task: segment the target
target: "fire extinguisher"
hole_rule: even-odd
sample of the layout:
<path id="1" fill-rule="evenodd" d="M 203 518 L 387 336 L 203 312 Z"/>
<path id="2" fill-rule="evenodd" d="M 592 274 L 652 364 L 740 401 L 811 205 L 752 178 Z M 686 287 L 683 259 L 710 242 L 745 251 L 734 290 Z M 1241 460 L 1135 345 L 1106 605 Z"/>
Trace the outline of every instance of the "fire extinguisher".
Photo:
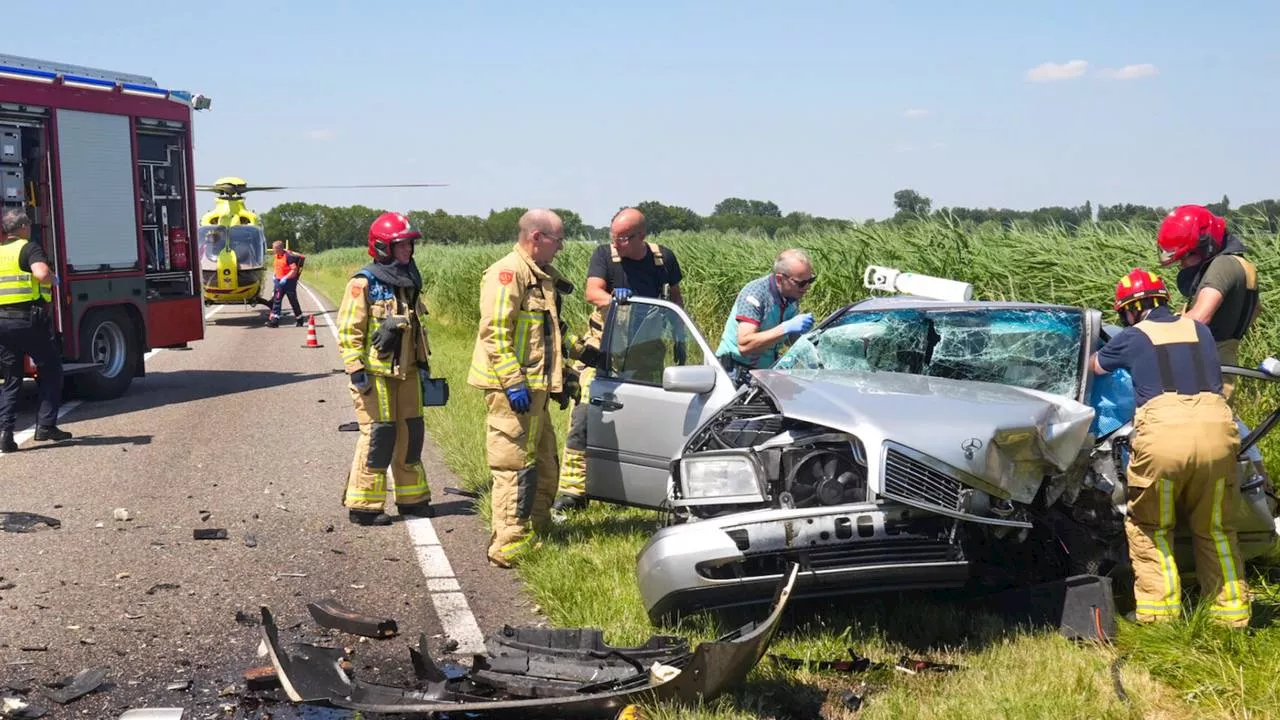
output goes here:
<path id="1" fill-rule="evenodd" d="M 188 237 L 185 228 L 171 228 L 169 235 L 169 245 L 170 257 L 173 267 L 179 270 L 187 270 L 189 267 L 188 244 Z"/>

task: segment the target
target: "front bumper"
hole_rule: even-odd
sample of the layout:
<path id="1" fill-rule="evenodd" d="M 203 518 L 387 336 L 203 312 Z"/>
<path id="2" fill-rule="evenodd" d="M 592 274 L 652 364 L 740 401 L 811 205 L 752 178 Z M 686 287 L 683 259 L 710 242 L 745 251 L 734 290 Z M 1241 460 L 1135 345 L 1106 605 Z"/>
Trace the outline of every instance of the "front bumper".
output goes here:
<path id="1" fill-rule="evenodd" d="M 871 503 L 834 508 L 770 509 L 735 514 L 663 528 L 648 541 L 636 558 L 639 589 L 651 622 L 656 623 L 678 615 L 701 610 L 767 602 L 780 581 L 785 578 L 788 562 L 801 564 L 795 595 L 799 597 L 963 586 L 969 577 L 969 563 L 950 539 L 949 528 L 956 521 L 904 505 L 889 503 Z"/>

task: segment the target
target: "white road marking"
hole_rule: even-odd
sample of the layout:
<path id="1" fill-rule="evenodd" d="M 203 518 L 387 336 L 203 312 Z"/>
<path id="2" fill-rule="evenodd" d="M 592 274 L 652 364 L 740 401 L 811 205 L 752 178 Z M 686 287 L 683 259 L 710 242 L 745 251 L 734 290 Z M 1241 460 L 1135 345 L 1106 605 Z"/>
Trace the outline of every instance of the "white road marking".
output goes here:
<path id="1" fill-rule="evenodd" d="M 427 581 L 429 594 L 439 620 L 445 633 L 458 643 L 457 653 L 482 654 L 486 651 L 483 636 L 453 570 L 442 545 L 429 518 L 406 517 L 404 523 L 409 535 L 421 570 Z M 298 282 L 299 287 L 305 291 L 316 308 L 322 310 L 324 306 L 317 295 L 304 283 Z M 332 312 L 324 312 L 323 317 L 337 343 L 339 335 Z"/>
<path id="2" fill-rule="evenodd" d="M 79 400 L 72 400 L 61 405 L 57 414 L 57 421 L 61 421 L 67 414 L 73 411 L 83 403 Z M 14 435 L 15 443 L 20 446 L 32 438 L 36 429 L 34 422 L 30 427 Z M 143 359 L 147 361 L 164 350 L 164 348 L 156 348 L 144 354 Z M 226 306 L 218 305 L 203 316 L 208 319 Z"/>

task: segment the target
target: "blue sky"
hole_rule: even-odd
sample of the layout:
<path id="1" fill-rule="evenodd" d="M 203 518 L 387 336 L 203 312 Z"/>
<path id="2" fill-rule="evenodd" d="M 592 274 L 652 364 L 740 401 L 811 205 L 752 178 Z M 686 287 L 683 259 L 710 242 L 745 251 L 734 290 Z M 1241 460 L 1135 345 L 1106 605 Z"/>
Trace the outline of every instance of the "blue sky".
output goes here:
<path id="1" fill-rule="evenodd" d="M 650 1 L 645 3 L 332 1 L 195 4 L 88 0 L 80 2 L 6 3 L 4 53 L 149 75 L 162 85 L 211 95 L 213 109 L 197 116 L 197 182 L 235 174 L 257 185 L 449 182 L 448 188 L 261 193 L 252 206 L 260 210 L 290 200 L 483 214 L 512 205 L 567 207 L 600 226 L 622 205 L 653 199 L 707 213 L 725 196 L 772 200 L 784 210 L 858 219 L 891 215 L 893 191 L 910 186 L 940 205 L 1014 207 L 1132 202 L 1164 206 L 1230 197 L 1235 205 L 1280 195 L 1280 39 L 1280 3 L 1248 0 L 1208 5 L 1186 1 L 1034 3 L 991 0 L 945 9 L 942 0 L 883 2 Z"/>

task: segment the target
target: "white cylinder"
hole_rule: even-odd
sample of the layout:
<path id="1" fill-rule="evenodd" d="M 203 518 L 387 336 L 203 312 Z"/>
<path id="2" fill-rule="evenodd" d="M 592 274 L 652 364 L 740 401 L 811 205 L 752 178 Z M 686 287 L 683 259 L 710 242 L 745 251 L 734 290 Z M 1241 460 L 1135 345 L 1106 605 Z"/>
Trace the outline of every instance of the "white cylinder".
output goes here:
<path id="1" fill-rule="evenodd" d="M 903 272 L 896 277 L 895 287 L 900 292 L 916 296 L 949 301 L 969 301 L 972 297 L 972 286 L 968 283 L 936 277 L 907 272 Z"/>
<path id="2" fill-rule="evenodd" d="M 1280 361 L 1273 357 L 1268 357 L 1260 364 L 1259 369 L 1264 372 L 1271 375 L 1280 375 Z"/>

